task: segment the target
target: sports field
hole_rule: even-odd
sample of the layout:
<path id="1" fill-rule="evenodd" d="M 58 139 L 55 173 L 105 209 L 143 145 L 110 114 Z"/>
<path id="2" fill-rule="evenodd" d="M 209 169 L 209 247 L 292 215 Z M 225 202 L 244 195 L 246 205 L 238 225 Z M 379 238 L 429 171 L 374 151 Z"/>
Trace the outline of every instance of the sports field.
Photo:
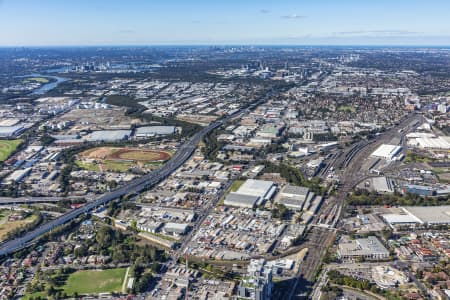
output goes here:
<path id="1" fill-rule="evenodd" d="M 18 139 L 14 140 L 0 140 L 0 162 L 5 161 L 17 148 L 22 142 L 22 140 L 21 139 Z"/>
<path id="2" fill-rule="evenodd" d="M 137 150 L 131 149 L 121 149 L 111 154 L 111 158 L 119 160 L 125 160 L 142 161 L 146 162 L 155 161 L 164 161 L 170 158 L 170 154 L 166 153 L 168 152 L 156 151 Z"/>
<path id="3" fill-rule="evenodd" d="M 87 150 L 81 153 L 81 157 L 93 159 L 114 160 L 138 161 L 145 162 L 149 162 L 164 161 L 170 159 L 171 154 L 165 151 L 151 150 L 147 150 L 131 148 L 100 147 Z"/>
<path id="4" fill-rule="evenodd" d="M 92 171 L 104 171 L 125 172 L 134 167 L 145 169 L 152 169 L 161 163 L 171 158 L 171 153 L 165 151 L 130 148 L 110 147 L 97 147 L 85 151 L 79 154 L 76 163 L 80 168 Z"/>
<path id="5" fill-rule="evenodd" d="M 82 295 L 115 292 L 122 292 L 127 268 L 115 268 L 117 269 L 99 270 L 83 270 L 77 271 L 69 275 L 62 286 L 58 286 L 57 289 L 66 293 L 69 297 L 75 294 Z M 46 300 L 47 293 L 44 291 L 24 295 L 23 299 L 27 300 L 31 299 L 35 299 L 39 297 Z"/>
<path id="6" fill-rule="evenodd" d="M 98 270 L 82 270 L 71 274 L 62 288 L 68 295 L 72 295 L 76 292 L 79 294 L 94 294 L 110 292 L 122 292 L 122 286 L 126 272 L 126 268 L 116 268 L 118 269 Z"/>

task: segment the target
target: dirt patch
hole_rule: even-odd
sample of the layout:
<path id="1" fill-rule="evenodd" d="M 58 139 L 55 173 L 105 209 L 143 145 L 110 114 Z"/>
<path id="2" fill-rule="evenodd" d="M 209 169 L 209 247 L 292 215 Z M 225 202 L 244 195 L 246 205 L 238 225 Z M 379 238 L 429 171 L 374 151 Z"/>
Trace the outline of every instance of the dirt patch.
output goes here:
<path id="1" fill-rule="evenodd" d="M 105 159 L 114 152 L 115 148 L 107 147 L 98 147 L 100 148 L 95 148 L 84 151 L 81 155 L 86 158 L 93 159 Z"/>

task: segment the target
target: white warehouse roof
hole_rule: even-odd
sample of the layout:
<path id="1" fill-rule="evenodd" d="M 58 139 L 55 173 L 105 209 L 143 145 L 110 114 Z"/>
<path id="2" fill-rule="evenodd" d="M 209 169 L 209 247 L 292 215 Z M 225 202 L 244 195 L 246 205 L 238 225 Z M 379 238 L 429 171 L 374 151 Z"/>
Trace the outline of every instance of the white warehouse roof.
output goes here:
<path id="1" fill-rule="evenodd" d="M 419 206 L 410 206 L 408 207 L 404 207 L 404 210 L 422 221 L 422 222 L 432 224 L 450 224 L 450 206 L 429 206 L 425 207 Z"/>
<path id="2" fill-rule="evenodd" d="M 419 219 L 414 216 L 410 214 L 385 214 L 381 216 L 386 222 L 392 225 L 399 224 L 409 224 L 418 223 L 422 224 L 422 223 Z"/>
<path id="3" fill-rule="evenodd" d="M 259 196 L 246 195 L 233 192 L 230 192 L 225 199 L 224 202 L 225 205 L 232 206 L 242 207 L 253 208 L 260 198 Z"/>
<path id="4" fill-rule="evenodd" d="M 447 137 L 443 137 L 431 138 L 426 137 L 424 138 L 416 138 L 415 140 L 415 144 L 422 148 L 441 149 L 450 149 L 450 141 Z"/>
<path id="5" fill-rule="evenodd" d="M 450 206 L 410 206 L 408 207 L 401 207 L 404 213 L 396 214 L 388 214 L 382 215 L 382 218 L 388 223 L 392 225 L 399 224 L 410 224 L 414 223 L 418 224 L 422 224 L 426 223 L 431 224 L 450 224 Z"/>
<path id="6" fill-rule="evenodd" d="M 85 138 L 89 141 L 118 141 L 128 139 L 131 134 L 131 130 L 103 130 L 99 131 L 94 131 Z"/>
<path id="7" fill-rule="evenodd" d="M 144 127 L 140 127 L 136 129 L 136 136 L 143 136 L 162 135 L 169 135 L 174 133 L 176 128 L 174 127 L 176 126 L 146 126 Z"/>
<path id="8" fill-rule="evenodd" d="M 265 197 L 269 192 L 273 186 L 275 182 L 260 180 L 249 179 L 245 181 L 245 182 L 238 190 L 236 193 L 241 194 L 254 196 L 258 196 L 262 198 L 266 198 Z"/>
<path id="9" fill-rule="evenodd" d="M 245 207 L 253 207 L 260 204 L 265 200 L 270 199 L 276 191 L 276 186 L 275 188 L 274 182 L 261 180 L 248 179 L 236 192 L 229 193 L 225 199 L 224 203 L 225 205 Z"/>
<path id="10" fill-rule="evenodd" d="M 381 144 L 371 155 L 371 156 L 383 158 L 388 160 L 392 160 L 402 149 L 402 147 L 400 146 L 391 145 L 387 144 Z"/>
<path id="11" fill-rule="evenodd" d="M 3 137 L 9 137 L 17 135 L 23 131 L 24 129 L 24 127 L 20 125 L 15 125 L 17 126 L 0 126 L 0 136 Z"/>

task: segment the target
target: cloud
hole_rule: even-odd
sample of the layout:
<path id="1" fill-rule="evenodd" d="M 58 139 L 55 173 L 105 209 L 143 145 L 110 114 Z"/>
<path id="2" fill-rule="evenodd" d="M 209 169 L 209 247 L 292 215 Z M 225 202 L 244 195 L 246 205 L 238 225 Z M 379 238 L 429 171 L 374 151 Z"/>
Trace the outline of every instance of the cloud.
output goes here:
<path id="1" fill-rule="evenodd" d="M 260 11 L 259 12 L 263 14 L 267 14 L 271 12 L 270 11 L 266 9 L 260 9 Z"/>
<path id="2" fill-rule="evenodd" d="M 367 36 L 382 36 L 386 37 L 387 36 L 411 36 L 423 34 L 422 32 L 418 32 L 405 30 L 376 30 L 366 31 L 360 30 L 362 31 L 349 31 L 333 32 L 332 35 L 335 36 L 362 36 L 360 35 Z"/>
<path id="3" fill-rule="evenodd" d="M 294 14 L 290 14 L 292 15 L 284 15 L 280 17 L 283 19 L 303 19 L 307 17 L 303 15 Z"/>

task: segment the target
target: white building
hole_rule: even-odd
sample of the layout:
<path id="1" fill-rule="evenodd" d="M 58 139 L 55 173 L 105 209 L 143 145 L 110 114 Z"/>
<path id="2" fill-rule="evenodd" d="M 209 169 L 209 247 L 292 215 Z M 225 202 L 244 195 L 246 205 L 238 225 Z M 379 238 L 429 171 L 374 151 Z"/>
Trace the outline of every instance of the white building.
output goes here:
<path id="1" fill-rule="evenodd" d="M 373 236 L 369 236 L 368 238 L 358 239 L 352 240 L 348 238 L 343 237 L 338 246 L 337 255 L 342 259 L 351 259 L 351 260 L 364 258 L 363 259 L 375 260 L 380 259 L 387 259 L 389 256 L 389 252 L 377 238 Z"/>
<path id="2" fill-rule="evenodd" d="M 88 135 L 86 138 L 87 141 L 95 142 L 100 141 L 112 142 L 117 141 L 126 140 L 130 137 L 131 133 L 131 130 L 102 130 L 100 131 L 95 131 Z"/>
<path id="3" fill-rule="evenodd" d="M 309 188 L 303 187 L 298 186 L 286 185 L 282 190 L 279 195 L 280 197 L 280 203 L 291 209 L 298 210 L 298 211 L 302 210 L 305 202 L 309 196 L 310 194 Z"/>
<path id="4" fill-rule="evenodd" d="M 136 129 L 135 137 L 138 138 L 143 138 L 157 136 L 174 134 L 176 131 L 176 127 L 174 126 L 147 126 L 145 127 L 140 127 Z"/>
<path id="5" fill-rule="evenodd" d="M 5 179 L 5 183 L 19 182 L 29 175 L 31 171 L 31 168 L 27 168 L 25 169 L 17 170 L 12 173 Z"/>
<path id="6" fill-rule="evenodd" d="M 385 144 L 381 144 L 370 156 L 382 158 L 388 160 L 392 160 L 402 151 L 402 147 L 400 146 L 391 145 Z"/>
<path id="7" fill-rule="evenodd" d="M 436 138 L 428 137 L 423 137 L 412 139 L 408 142 L 410 145 L 419 147 L 425 149 L 434 149 L 449 150 L 450 148 L 450 137 L 444 137 L 440 136 L 442 137 L 434 137 Z"/>
<path id="8" fill-rule="evenodd" d="M 225 199 L 224 204 L 226 205 L 242 207 L 247 207 L 251 208 L 255 206 L 255 205 L 259 205 L 273 197 L 276 191 L 276 187 L 274 182 L 261 180 L 248 179 L 236 192 L 231 192 Z"/>
<path id="9" fill-rule="evenodd" d="M 247 274 L 243 276 L 242 282 L 238 285 L 238 293 L 237 298 L 240 299 L 268 300 L 270 300 L 272 295 L 273 284 L 272 279 L 272 266 L 263 259 L 255 259 L 250 261 L 247 270 Z"/>

